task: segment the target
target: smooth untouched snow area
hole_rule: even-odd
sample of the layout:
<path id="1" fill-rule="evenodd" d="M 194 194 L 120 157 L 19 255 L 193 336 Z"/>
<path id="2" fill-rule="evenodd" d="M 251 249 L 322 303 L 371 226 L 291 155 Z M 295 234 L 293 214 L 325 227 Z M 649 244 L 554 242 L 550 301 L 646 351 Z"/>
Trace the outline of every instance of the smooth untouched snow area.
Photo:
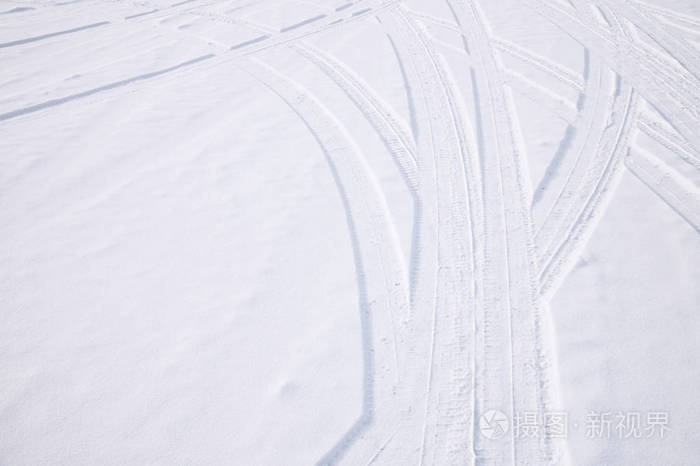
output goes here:
<path id="1" fill-rule="evenodd" d="M 700 4 L 693 0 L 0 0 L 0 465 L 182 464 L 261 465 L 350 464 L 466 464 L 695 465 L 700 457 L 700 363 Z M 551 426 L 552 418 L 565 419 L 565 433 Z"/>

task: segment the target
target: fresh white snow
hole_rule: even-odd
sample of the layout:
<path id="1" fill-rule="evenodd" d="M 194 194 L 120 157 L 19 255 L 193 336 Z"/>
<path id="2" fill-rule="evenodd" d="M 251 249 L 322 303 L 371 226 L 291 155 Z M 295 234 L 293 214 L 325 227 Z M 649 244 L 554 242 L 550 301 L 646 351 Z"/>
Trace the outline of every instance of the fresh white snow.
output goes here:
<path id="1" fill-rule="evenodd" d="M 700 4 L 693 0 L 0 0 L 0 464 L 149 464 L 294 465 L 299 464 L 694 465 L 700 455 L 698 388 L 700 381 L 700 73 Z"/>

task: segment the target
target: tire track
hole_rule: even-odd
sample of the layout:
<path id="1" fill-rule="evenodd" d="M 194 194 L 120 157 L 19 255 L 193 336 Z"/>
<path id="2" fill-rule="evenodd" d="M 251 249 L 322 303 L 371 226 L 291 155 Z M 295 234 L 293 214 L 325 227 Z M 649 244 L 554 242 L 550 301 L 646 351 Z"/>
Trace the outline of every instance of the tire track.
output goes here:
<path id="1" fill-rule="evenodd" d="M 17 13 L 29 11 L 31 11 L 35 9 L 32 7 L 16 7 L 2 12 L 0 12 L 0 15 L 12 14 Z"/>
<path id="2" fill-rule="evenodd" d="M 340 460 L 353 442 L 363 443 L 363 453 L 375 452 L 391 436 L 391 417 L 397 414 L 398 398 L 402 392 L 400 382 L 399 348 L 406 344 L 405 336 L 409 314 L 408 288 L 406 282 L 406 271 L 402 261 L 396 231 L 379 184 L 369 166 L 346 129 L 312 94 L 268 66 L 256 60 L 243 60 L 241 67 L 280 97 L 301 119 L 324 153 L 345 208 L 355 259 L 363 334 L 364 370 L 364 390 L 363 411 L 357 422 L 338 443 L 319 463 L 326 464 Z M 379 430 L 382 435 L 368 436 L 365 432 L 370 427 Z"/>
<path id="3" fill-rule="evenodd" d="M 636 7 L 666 22 L 667 26 L 674 28 L 678 33 L 683 34 L 696 40 L 700 34 L 700 20 L 696 17 L 687 16 L 671 10 L 641 2 L 634 2 Z"/>
<path id="4" fill-rule="evenodd" d="M 109 24 L 109 21 L 102 21 L 66 30 L 58 31 L 41 35 L 12 41 L 3 43 L 0 43 L 0 48 L 6 48 L 44 40 L 46 39 L 64 35 L 71 34 L 82 31 L 95 28 Z"/>
<path id="5" fill-rule="evenodd" d="M 592 64 L 591 93 L 583 97 L 582 110 L 577 121 L 572 130 L 573 135 L 569 143 L 573 149 L 568 151 L 570 155 L 567 160 L 567 153 L 561 155 L 565 160 L 556 169 L 567 174 L 560 186 L 559 191 L 536 233 L 535 238 L 540 264 L 548 264 L 553 254 L 553 248 L 557 248 L 556 240 L 559 229 L 566 228 L 564 219 L 575 206 L 578 196 L 584 194 L 579 190 L 597 155 L 603 135 L 610 124 L 616 98 L 618 82 L 595 61 Z M 538 190 L 533 200 L 533 210 L 541 206 L 540 201 L 542 192 Z M 554 175 L 555 169 L 551 169 L 545 176 Z"/>
<path id="6" fill-rule="evenodd" d="M 123 87 L 137 82 L 149 80 L 153 78 L 161 76 L 183 68 L 189 68 L 193 65 L 213 58 L 217 55 L 212 54 L 208 54 L 159 70 L 135 76 L 122 80 L 114 82 L 85 91 L 54 99 L 30 106 L 0 114 L 0 121 L 4 121 L 70 102 L 108 91 L 117 88 Z"/>
<path id="7" fill-rule="evenodd" d="M 557 245 L 548 261 L 542 262 L 539 282 L 541 294 L 552 294 L 572 265 L 574 260 L 592 233 L 606 206 L 614 193 L 620 173 L 619 167 L 629 146 L 631 134 L 638 111 L 638 99 L 633 89 L 627 88 L 621 92 L 621 98 L 616 105 L 625 109 L 613 111 L 613 115 L 619 114 L 606 129 L 601 138 L 596 151 L 596 156 L 585 175 L 585 180 L 578 190 L 579 195 L 561 224 L 559 231 L 552 243 Z"/>
<path id="8" fill-rule="evenodd" d="M 411 240 L 411 254 L 409 266 L 409 291 L 412 302 L 415 294 L 415 279 L 418 267 L 417 248 L 420 243 L 420 227 L 423 207 L 423 203 L 419 193 L 419 177 L 417 169 L 417 160 L 415 143 L 385 103 L 381 102 L 378 97 L 342 64 L 326 54 L 304 43 L 292 46 L 296 51 L 316 65 L 339 86 L 361 111 L 365 117 L 376 130 L 393 159 L 411 197 L 413 205 L 413 220 Z"/>
<path id="9" fill-rule="evenodd" d="M 700 155 L 696 149 L 688 145 L 681 137 L 666 129 L 662 125 L 642 114 L 638 117 L 638 126 L 641 131 L 667 149 L 693 168 L 700 170 Z"/>
<path id="10" fill-rule="evenodd" d="M 700 53 L 691 45 L 681 38 L 676 36 L 665 28 L 662 23 L 652 18 L 642 10 L 637 8 L 625 0 L 598 0 L 598 4 L 606 5 L 609 9 L 617 15 L 625 18 L 648 35 L 671 57 L 675 60 L 693 76 L 696 80 L 700 78 Z"/>
<path id="11" fill-rule="evenodd" d="M 660 198 L 675 211 L 700 234 L 700 189 L 695 185 L 684 179 L 671 168 L 666 165 L 660 160 L 645 151 L 633 147 L 624 162 L 628 169 L 644 183 Z"/>
<path id="12" fill-rule="evenodd" d="M 566 98 L 539 84 L 519 72 L 504 68 L 504 84 L 516 89 L 522 96 L 546 108 L 550 113 L 567 122 L 574 122 L 577 107 Z M 472 68 L 476 65 L 473 61 L 466 46 L 461 49 L 440 39 L 436 39 L 428 34 L 430 42 L 464 57 L 464 61 Z M 562 76 L 552 73 L 550 66 L 536 63 L 532 58 L 523 56 L 511 50 L 511 54 L 534 66 L 538 69 L 574 88 L 582 87 Z M 406 9 L 413 18 L 420 20 L 423 24 L 430 23 L 443 25 L 441 20 L 429 16 L 415 11 Z M 464 42 L 464 37 L 456 26 L 449 29 L 458 32 Z"/>
<path id="13" fill-rule="evenodd" d="M 289 43 L 346 23 L 366 18 L 373 14 L 390 7 L 395 4 L 397 0 L 364 0 L 353 3 L 352 7 L 338 11 L 330 12 L 321 18 L 314 19 L 312 22 L 304 21 L 297 27 L 287 30 L 282 29 L 279 34 L 271 35 L 265 42 L 260 42 L 251 47 L 246 47 L 245 54 L 247 55 L 258 52 L 267 48 Z"/>
<path id="14" fill-rule="evenodd" d="M 572 71 L 568 70 L 544 57 L 511 42 L 502 39 L 494 38 L 492 42 L 496 49 L 509 54 L 531 64 L 544 72 L 577 91 L 582 92 L 585 85 L 584 81 Z"/>
<path id="15" fill-rule="evenodd" d="M 536 238 L 540 256 L 541 271 L 540 276 L 540 288 L 542 293 L 551 293 L 554 288 L 554 284 L 559 282 L 570 265 L 576 251 L 586 242 L 582 240 L 590 235 L 585 230 L 593 230 L 586 225 L 598 218 L 600 213 L 595 210 L 597 206 L 607 204 L 606 199 L 597 199 L 598 196 L 611 197 L 607 186 L 614 185 L 619 163 L 629 143 L 629 133 L 636 117 L 636 97 L 632 97 L 632 92 L 629 88 L 623 92 L 629 94 L 627 109 L 623 118 L 617 119 L 619 128 L 618 141 L 608 160 L 597 156 L 591 160 L 592 165 L 586 169 L 577 159 L 577 168 L 570 172 L 568 179 Z M 620 21 L 615 17 L 619 12 L 612 11 L 611 16 L 620 31 L 612 36 L 631 40 L 630 36 L 624 33 L 620 28 Z M 574 1 L 580 12 L 591 6 L 580 1 Z M 594 189 L 589 197 L 591 183 L 596 173 L 600 173 Z M 604 151 L 610 143 L 601 141 L 596 152 Z M 612 114 L 608 111 L 596 110 L 593 115 Z M 674 150 L 687 160 L 687 152 Z M 582 17 L 590 19 L 590 11 L 581 13 Z M 611 124 L 604 129 L 610 134 Z M 592 150 L 581 148 L 588 154 Z M 627 87 L 623 83 L 617 86 Z"/>
<path id="16" fill-rule="evenodd" d="M 509 41 L 497 38 L 492 38 L 492 42 L 498 52 L 504 52 L 529 64 L 566 85 L 577 91 L 582 91 L 584 86 L 583 80 L 573 72 L 557 64 L 546 58 Z M 465 40 L 463 33 L 457 25 L 445 21 L 417 11 L 405 8 L 408 13 L 413 17 L 421 21 L 438 25 L 458 34 Z M 468 46 L 465 46 L 464 52 L 469 58 L 470 54 Z"/>
<path id="17" fill-rule="evenodd" d="M 577 106 L 566 98 L 562 97 L 551 90 L 541 85 L 522 74 L 518 72 L 504 68 L 502 72 L 503 78 L 503 83 L 514 89 L 521 95 L 527 99 L 543 107 L 560 119 L 571 124 L 576 120 L 577 112 Z"/>
<path id="18" fill-rule="evenodd" d="M 667 121 L 693 146 L 700 147 L 700 136 L 697 131 L 699 122 L 700 100 L 699 85 L 696 78 L 681 68 L 669 69 L 660 64 L 658 58 L 654 58 L 650 52 L 642 50 L 627 37 L 621 33 L 613 33 L 579 15 L 573 14 L 551 3 L 546 3 L 542 0 L 525 0 L 530 7 L 595 53 L 610 67 L 632 84 L 635 89 L 658 110 Z"/>
<path id="19" fill-rule="evenodd" d="M 543 415 L 551 406 L 555 396 L 546 355 L 548 343 L 543 340 L 543 328 L 538 301 L 536 260 L 531 221 L 529 217 L 528 186 L 523 157 L 515 132 L 518 126 L 512 102 L 503 85 L 501 66 L 498 60 L 482 14 L 474 1 L 450 0 L 449 4 L 474 56 L 483 65 L 475 70 L 475 85 L 479 93 L 485 93 L 486 99 L 478 98 L 483 138 L 482 157 L 486 268 L 483 272 L 484 293 L 483 312 L 476 322 L 477 361 L 475 400 L 475 419 L 493 408 L 501 411 L 512 420 L 515 413 L 533 412 Z M 543 441 L 519 438 L 510 432 L 501 439 L 490 439 L 476 434 L 473 439 L 477 464 L 547 464 L 559 462 L 562 454 L 559 446 L 546 437 Z"/>
<path id="20" fill-rule="evenodd" d="M 588 50 L 584 50 L 584 70 L 583 74 L 585 85 L 577 103 L 578 112 L 573 122 L 569 125 L 559 146 L 534 192 L 531 207 L 533 218 L 544 218 L 536 232 L 535 243 L 541 245 L 541 240 L 537 240 L 542 230 L 546 231 L 548 228 L 546 219 L 552 211 L 556 211 L 556 204 L 561 198 L 561 189 L 553 202 L 547 203 L 546 191 L 552 186 L 564 186 L 567 180 L 559 181 L 563 177 L 571 173 L 573 167 L 584 153 L 584 146 L 595 126 L 595 122 L 601 99 L 602 64 L 591 55 Z M 577 155 L 571 158 L 571 153 Z"/>
<path id="21" fill-rule="evenodd" d="M 250 38 L 230 46 L 230 50 L 235 50 L 237 55 L 250 55 L 272 47 L 286 45 L 349 22 L 364 19 L 395 4 L 399 0 L 359 0 L 354 3 L 348 4 L 346 8 L 337 8 L 333 10 L 329 10 L 325 13 L 301 20 L 296 23 L 282 27 L 278 30 L 258 24 L 249 20 L 210 12 L 199 12 L 185 9 L 184 13 L 196 15 L 210 21 L 247 26 L 263 33 L 263 35 Z"/>
<path id="22" fill-rule="evenodd" d="M 419 182 L 417 172 L 415 143 L 395 117 L 395 113 L 372 91 L 344 65 L 337 60 L 308 44 L 299 44 L 291 47 L 317 66 L 340 87 L 362 112 L 375 129 L 392 155 L 408 189 L 412 192 L 417 191 Z"/>
<path id="23" fill-rule="evenodd" d="M 97 94 L 129 84 L 150 79 L 167 73 L 178 68 L 186 68 L 183 72 L 194 71 L 201 72 L 207 69 L 200 62 L 208 61 L 209 66 L 220 66 L 266 49 L 295 41 L 335 26 L 329 24 L 309 31 L 284 33 L 280 33 L 274 36 L 258 37 L 246 44 L 234 46 L 226 53 L 205 55 L 192 60 L 188 60 L 173 67 L 146 73 L 116 82 L 110 83 L 70 95 L 53 99 L 37 104 L 10 111 L 0 115 L 0 121 L 6 120 L 62 104 L 74 100 Z M 377 0 L 369 3 L 376 6 L 373 11 L 379 11 L 392 5 L 397 0 Z M 96 27 L 107 24 L 112 25 L 117 23 L 106 21 L 77 29 L 81 30 L 88 27 Z M 33 38 L 7 43 L 7 46 L 17 45 Z M 358 20 L 366 17 L 367 13 L 352 16 L 352 20 Z M 74 32 L 73 30 L 59 32 L 60 34 Z M 200 66 L 189 66 L 195 64 L 196 62 Z M 348 12 L 352 12 L 354 10 L 342 10 Z M 49 34 L 52 38 L 56 33 Z M 37 36 L 41 38 L 47 38 L 44 36 Z"/>
<path id="24" fill-rule="evenodd" d="M 462 463 L 466 461 L 464 445 L 471 438 L 472 418 L 472 372 L 470 335 L 472 331 L 473 287 L 470 280 L 474 249 L 471 245 L 473 238 L 467 195 L 463 150 L 459 133 L 463 127 L 459 116 L 454 113 L 456 102 L 446 69 L 430 45 L 426 35 L 400 7 L 380 15 L 380 20 L 395 47 L 406 81 L 422 97 L 414 102 L 415 118 L 418 129 L 417 147 L 420 193 L 424 209 L 420 225 L 420 243 L 417 248 L 420 266 L 417 275 L 409 353 L 405 385 L 408 392 L 400 427 L 392 441 L 384 447 L 379 459 L 397 464 L 410 464 L 416 461 L 441 464 Z"/>
<path id="25" fill-rule="evenodd" d="M 638 54 L 640 60 L 647 63 L 649 67 L 653 68 L 667 80 L 682 88 L 694 89 L 694 95 L 700 94 L 700 84 L 697 74 L 687 67 L 695 68 L 692 64 L 692 59 L 693 50 L 685 53 L 691 60 L 690 65 L 685 64 L 675 56 L 672 51 L 668 49 L 669 45 L 662 33 L 657 32 L 657 26 L 647 24 L 646 28 L 631 20 L 628 13 L 627 17 L 620 13 L 621 8 L 615 8 L 608 3 L 602 3 L 584 4 L 582 0 L 572 0 L 578 7 L 578 11 L 587 11 L 586 6 L 602 11 L 605 7 L 606 15 L 615 23 L 606 29 L 613 41 L 625 42 L 627 47 Z M 643 40 L 639 36 L 640 31 L 652 40 L 658 46 L 660 50 L 655 49 L 653 45 Z M 689 47 L 683 40 L 679 38 L 682 47 Z M 629 29 L 630 24 L 636 34 L 630 34 Z M 653 33 L 649 31 L 656 31 L 656 38 Z M 643 24 L 645 18 L 640 18 Z"/>
<path id="26" fill-rule="evenodd" d="M 438 267 L 431 326 L 433 330 L 431 337 L 424 417 L 422 424 L 420 461 L 430 464 L 455 464 L 469 462 L 471 458 L 463 449 L 473 436 L 473 346 L 469 343 L 473 338 L 473 322 L 476 305 L 476 280 L 473 280 L 478 261 L 475 245 L 476 237 L 473 205 L 470 201 L 468 193 L 477 188 L 478 181 L 466 169 L 475 158 L 470 155 L 464 132 L 465 126 L 448 69 L 432 46 L 426 32 L 402 9 L 396 9 L 396 18 L 414 52 L 412 59 L 422 81 L 433 83 L 433 89 L 427 92 L 434 97 L 426 100 L 426 108 L 430 117 L 431 150 L 435 166 L 435 178 L 437 198 L 437 231 Z"/>
<path id="27" fill-rule="evenodd" d="M 144 16 L 150 15 L 159 11 L 158 9 L 148 11 L 144 12 L 126 16 L 123 19 L 128 20 Z"/>

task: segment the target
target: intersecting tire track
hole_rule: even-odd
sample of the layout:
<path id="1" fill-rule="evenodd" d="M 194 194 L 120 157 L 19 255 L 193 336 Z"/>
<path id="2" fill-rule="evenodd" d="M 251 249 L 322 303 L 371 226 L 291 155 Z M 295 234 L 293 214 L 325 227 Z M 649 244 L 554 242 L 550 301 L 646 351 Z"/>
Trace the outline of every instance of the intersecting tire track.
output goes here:
<path id="1" fill-rule="evenodd" d="M 665 27 L 660 23 L 651 18 L 643 11 L 632 5 L 626 0 L 601 0 L 597 4 L 604 4 L 617 15 L 624 17 L 638 28 L 642 29 L 648 35 L 667 53 L 672 57 L 684 68 L 696 78 L 700 80 L 700 53 L 684 40 L 667 31 Z"/>
<path id="2" fill-rule="evenodd" d="M 540 293 L 551 294 L 556 288 L 555 284 L 560 283 L 576 255 L 595 226 L 595 219 L 601 216 L 596 207 L 607 205 L 606 201 L 613 193 L 619 165 L 629 146 L 630 131 L 635 126 L 637 114 L 637 95 L 623 78 L 617 77 L 617 87 L 624 89 L 622 99 L 628 101 L 623 117 L 614 118 L 612 122 L 617 129 L 618 136 L 612 152 L 609 148 L 610 144 L 598 145 L 598 149 L 591 151 L 581 146 L 574 170 L 570 171 L 566 183 L 561 189 L 560 194 L 537 233 L 536 240 L 540 262 Z M 591 4 L 578 0 L 573 0 L 574 5 L 586 31 L 596 31 L 608 39 L 615 38 L 617 44 L 624 42 L 630 51 L 642 50 L 642 46 L 638 45 L 616 17 L 616 25 L 601 33 L 590 10 Z M 673 66 L 658 54 L 647 51 L 646 55 L 654 65 L 668 76 Z M 606 6 L 614 9 L 610 13 L 614 16 L 625 13 L 635 26 L 640 27 L 632 21 L 639 18 L 616 2 L 605 2 Z M 691 164 L 695 161 L 687 150 L 674 150 L 678 155 Z M 593 45 L 592 52 L 600 52 L 599 43 L 582 41 L 587 48 Z M 613 115 L 610 111 L 597 110 L 592 114 L 598 118 L 602 115 Z M 584 149 L 591 156 L 581 165 L 580 154 Z M 684 76 L 685 81 L 697 88 L 692 76 Z M 567 14 L 552 5 L 551 10 L 562 16 Z M 585 167 L 590 163 L 594 164 L 583 172 L 575 167 Z M 692 142 L 694 138 L 685 133 L 686 140 Z M 587 187 L 595 179 L 593 191 Z M 676 128 L 682 131 L 683 125 L 675 124 Z M 603 130 L 612 135 L 608 125 Z M 668 146 L 668 139 L 659 139 Z M 650 100 L 657 102 L 655 93 Z M 683 141 L 675 146 L 689 144 Z M 663 101 L 662 108 L 669 108 Z M 588 99 L 588 91 L 582 96 Z M 673 126 L 675 120 L 668 120 Z M 591 142 L 587 136 L 585 143 Z M 648 28 L 655 29 L 645 23 Z M 651 128 L 646 126 L 648 133 Z"/>
<path id="3" fill-rule="evenodd" d="M 426 208 L 422 220 L 421 243 L 418 248 L 420 267 L 413 312 L 415 317 L 411 333 L 416 340 L 411 356 L 406 382 L 410 390 L 411 415 L 405 422 L 397 442 L 393 450 L 406 449 L 406 445 L 420 446 L 420 451 L 410 447 L 406 461 L 454 464 L 468 462 L 469 454 L 463 450 L 471 435 L 472 373 L 469 345 L 473 292 L 469 282 L 473 260 L 473 249 L 469 239 L 474 237 L 468 204 L 464 162 L 474 158 L 463 156 L 462 139 L 456 130 L 463 128 L 455 113 L 454 102 L 443 67 L 424 34 L 399 7 L 382 16 L 382 23 L 395 40 L 397 50 L 411 88 L 420 89 L 422 98 L 414 106 L 420 130 L 417 150 L 421 193 Z M 426 342 L 424 328 L 432 329 Z"/>
<path id="4" fill-rule="evenodd" d="M 582 79 L 566 68 L 519 45 L 494 37 L 477 0 L 446 0 L 456 24 L 405 8 L 398 0 L 360 0 L 273 30 L 225 15 L 195 11 L 203 5 L 182 2 L 127 17 L 151 20 L 184 10 L 212 21 L 256 26 L 263 34 L 231 46 L 220 55 L 207 55 L 158 71 L 0 115 L 2 121 L 180 69 L 191 73 L 198 60 L 213 66 L 234 62 L 283 100 L 303 123 L 324 154 L 344 208 L 355 264 L 364 353 L 363 410 L 355 423 L 318 464 L 391 462 L 395 464 L 561 464 L 565 448 L 550 439 L 517 438 L 513 431 L 496 440 L 478 434 L 479 416 L 495 408 L 512 420 L 518 413 L 535 412 L 541 417 L 556 404 L 556 388 L 548 357 L 551 343 L 546 337 L 542 306 L 563 279 L 610 201 L 625 166 L 700 233 L 700 189 L 656 156 L 631 144 L 637 128 L 694 169 L 700 170 L 700 52 L 649 15 L 665 13 L 622 0 L 571 0 L 572 9 L 543 0 L 525 0 L 526 4 L 584 45 L 587 66 Z M 408 268 L 404 262 L 394 222 L 378 178 L 342 123 L 312 93 L 252 55 L 285 44 L 322 70 L 349 98 L 378 133 L 412 197 L 414 212 L 412 255 Z M 397 55 L 410 103 L 412 136 L 403 126 L 390 107 L 344 63 L 302 40 L 333 26 L 377 15 Z M 571 131 L 540 185 L 557 194 L 552 198 L 532 195 L 510 87 L 518 87 L 531 98 L 546 97 L 546 106 L 569 123 Z M 581 94 L 581 100 L 570 109 L 557 105 L 557 94 L 502 64 L 499 53 L 511 54 Z M 475 109 L 473 127 L 449 66 L 433 46 L 438 44 L 460 53 L 470 65 Z M 460 34 L 465 50 L 432 39 L 419 22 L 431 22 Z M 640 113 L 641 99 L 645 98 L 676 131 L 671 131 Z M 642 30 L 659 48 L 633 37 Z M 6 47 L 37 41 L 39 37 L 0 44 Z M 544 212 L 542 224 L 535 230 L 533 218 Z M 85 27 L 46 36 L 77 32 Z"/>
<path id="5" fill-rule="evenodd" d="M 205 70 L 207 66 L 221 66 L 227 63 L 234 62 L 242 58 L 279 45 L 288 44 L 337 26 L 339 23 L 330 20 L 328 24 L 324 24 L 311 29 L 301 28 L 292 32 L 283 32 L 265 37 L 270 40 L 263 43 L 259 41 L 253 41 L 243 47 L 232 46 L 228 51 L 220 54 L 207 54 L 207 65 L 189 66 L 178 74 L 180 75 Z M 0 120 L 6 120 L 54 106 L 58 104 L 89 96 L 121 86 L 121 81 L 117 83 L 111 83 L 67 96 L 60 97 L 26 107 L 13 110 L 0 114 Z M 344 20 L 349 21 L 360 20 L 369 16 L 373 11 L 378 12 L 391 7 L 397 0 L 361 0 L 370 7 L 361 10 L 361 14 L 349 9 L 335 12 L 339 15 L 350 15 Z M 146 81 L 162 75 L 161 70 L 147 72 L 134 77 L 122 80 L 126 83 Z M 20 45 L 21 40 L 7 43 L 11 46 Z M 173 6 L 158 11 L 167 14 Z M 103 22 L 108 26 L 114 26 L 118 23 Z M 86 29 L 84 27 L 76 29 L 76 31 Z M 327 15 L 332 20 L 332 14 Z M 355 2 L 354 6 L 361 2 Z M 154 19 L 150 15 L 149 20 Z M 104 23 L 93 23 L 100 25 Z M 215 58 L 213 61 L 208 58 Z"/>
<path id="6" fill-rule="evenodd" d="M 477 88 L 488 96 L 488 102 L 481 100 L 481 114 L 485 145 L 482 160 L 485 212 L 485 246 L 487 265 L 492 261 L 492 270 L 484 272 L 484 314 L 475 339 L 484 347 L 483 358 L 476 357 L 482 364 L 476 374 L 475 420 L 489 409 L 498 409 L 511 417 L 518 413 L 535 412 L 541 416 L 552 406 L 554 388 L 545 354 L 548 342 L 544 341 L 543 325 L 536 279 L 537 264 L 529 208 L 529 188 L 522 151 L 514 134 L 518 126 L 513 107 L 500 76 L 502 68 L 497 59 L 484 17 L 474 1 L 447 1 L 469 44 L 482 65 L 475 73 Z M 511 442 L 511 450 L 502 442 L 494 442 L 482 436 L 473 437 L 477 464 L 505 463 L 528 464 L 545 464 L 560 459 L 559 447 L 546 438 L 537 440 L 517 438 L 511 433 L 502 439 Z M 511 354 L 503 354 L 506 347 Z M 501 298 L 505 293 L 506 301 Z"/>
<path id="7" fill-rule="evenodd" d="M 575 120 L 576 106 L 565 98 L 536 83 L 521 73 L 503 67 L 504 83 L 516 89 L 527 98 L 547 108 L 551 113 L 568 122 Z M 575 91 L 582 91 L 584 85 L 580 78 L 572 72 L 549 60 L 508 41 L 492 37 L 493 46 L 500 52 L 504 52 L 525 62 L 555 79 Z M 405 8 L 412 17 L 424 23 L 430 23 L 439 25 L 459 34 L 465 40 L 463 33 L 456 24 L 452 24 L 441 19 Z M 459 54 L 464 55 L 469 65 L 473 67 L 479 65 L 473 63 L 473 59 L 466 47 L 462 50 L 438 40 L 430 39 L 434 42 Z"/>
<path id="8" fill-rule="evenodd" d="M 655 106 L 667 121 L 693 146 L 700 147 L 700 136 L 697 131 L 700 120 L 698 113 L 700 109 L 700 84 L 697 78 L 681 67 L 670 68 L 659 61 L 658 54 L 634 44 L 623 32 L 613 33 L 584 15 L 570 12 L 557 5 L 540 0 L 524 0 L 528 5 L 563 31 L 573 37 L 598 56 L 610 67 L 627 80 L 640 95 Z M 588 4 L 582 4 L 584 9 Z"/>

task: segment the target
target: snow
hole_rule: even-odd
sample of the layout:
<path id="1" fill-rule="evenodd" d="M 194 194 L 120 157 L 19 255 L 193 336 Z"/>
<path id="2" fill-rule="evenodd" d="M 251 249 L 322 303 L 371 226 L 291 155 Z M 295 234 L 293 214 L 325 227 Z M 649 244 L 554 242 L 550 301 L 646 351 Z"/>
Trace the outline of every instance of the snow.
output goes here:
<path id="1" fill-rule="evenodd" d="M 110 1 L 0 0 L 0 464 L 600 464 L 693 464 L 700 453 L 697 419 L 700 249 L 700 10 L 693 0 L 630 2 L 619 0 L 408 0 Z M 615 414 L 640 414 L 642 435 L 624 439 L 614 428 Z M 560 437 L 545 434 L 544 417 L 565 412 L 569 430 Z M 589 435 L 591 415 L 609 413 L 613 422 L 607 435 Z M 668 416 L 663 434 L 643 430 L 653 414 Z M 524 435 L 516 424 L 530 414 L 538 418 L 535 436 Z"/>

